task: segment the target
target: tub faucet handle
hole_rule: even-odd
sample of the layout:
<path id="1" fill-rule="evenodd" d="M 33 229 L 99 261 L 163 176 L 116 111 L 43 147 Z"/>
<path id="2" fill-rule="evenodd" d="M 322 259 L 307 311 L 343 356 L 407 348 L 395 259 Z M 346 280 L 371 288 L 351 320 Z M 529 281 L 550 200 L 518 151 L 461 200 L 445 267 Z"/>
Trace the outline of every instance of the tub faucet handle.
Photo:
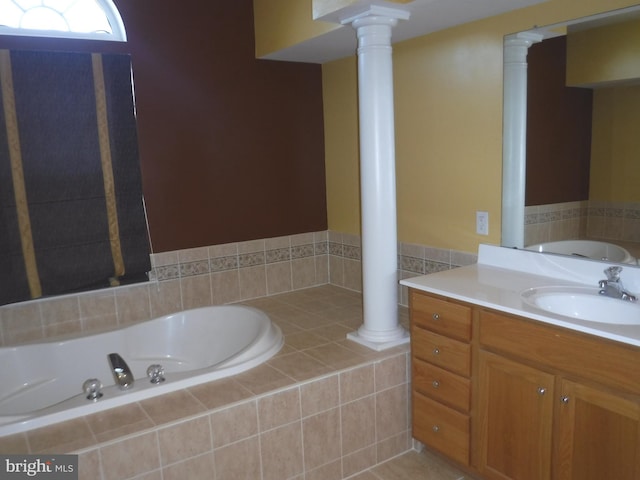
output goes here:
<path id="1" fill-rule="evenodd" d="M 84 382 L 82 387 L 87 399 L 89 400 L 96 401 L 103 396 L 102 390 L 103 386 L 102 382 L 96 378 L 90 378 Z"/>
<path id="2" fill-rule="evenodd" d="M 151 364 L 147 369 L 147 374 L 152 384 L 157 384 L 165 381 L 164 373 L 165 374 L 164 367 L 163 369 L 162 365 L 157 364 Z"/>
<path id="3" fill-rule="evenodd" d="M 612 266 L 604 270 L 605 275 L 607 276 L 607 280 L 610 282 L 618 282 L 620 277 L 620 273 L 623 271 L 622 267 L 618 266 Z"/>

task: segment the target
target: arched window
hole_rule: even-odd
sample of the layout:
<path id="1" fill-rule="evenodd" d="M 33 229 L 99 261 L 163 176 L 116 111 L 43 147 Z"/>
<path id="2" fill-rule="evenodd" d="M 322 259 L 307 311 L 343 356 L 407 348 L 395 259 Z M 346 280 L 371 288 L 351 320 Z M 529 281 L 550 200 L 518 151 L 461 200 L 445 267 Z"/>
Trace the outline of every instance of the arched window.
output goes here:
<path id="1" fill-rule="evenodd" d="M 0 34 L 73 38 L 101 40 L 126 41 L 126 32 L 120 15 L 112 0 L 0 0 Z"/>

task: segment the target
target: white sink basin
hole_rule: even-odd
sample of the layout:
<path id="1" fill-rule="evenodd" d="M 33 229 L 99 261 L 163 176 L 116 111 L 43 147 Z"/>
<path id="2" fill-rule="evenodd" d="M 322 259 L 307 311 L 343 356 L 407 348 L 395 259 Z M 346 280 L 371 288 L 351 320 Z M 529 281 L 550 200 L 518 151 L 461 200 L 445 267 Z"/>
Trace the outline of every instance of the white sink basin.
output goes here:
<path id="1" fill-rule="evenodd" d="M 611 298 L 599 294 L 599 288 L 581 287 L 550 286 L 533 288 L 526 290 L 522 293 L 522 298 L 527 304 L 550 313 L 586 321 L 623 325 L 640 325 L 640 303 Z"/>

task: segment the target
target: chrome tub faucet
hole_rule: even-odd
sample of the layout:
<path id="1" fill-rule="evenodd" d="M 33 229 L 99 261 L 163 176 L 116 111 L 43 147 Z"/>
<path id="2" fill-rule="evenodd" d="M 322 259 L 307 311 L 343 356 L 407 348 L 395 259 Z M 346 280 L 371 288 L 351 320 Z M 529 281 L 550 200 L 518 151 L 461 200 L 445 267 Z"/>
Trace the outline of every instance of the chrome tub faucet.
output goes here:
<path id="1" fill-rule="evenodd" d="M 604 270 L 604 272 L 608 279 L 599 281 L 600 293 L 602 295 L 627 301 L 635 302 L 637 298 L 625 290 L 620 279 L 620 274 L 623 269 L 619 266 L 612 266 Z"/>
<path id="2" fill-rule="evenodd" d="M 112 353 L 108 355 L 108 360 L 116 383 L 120 389 L 125 390 L 130 388 L 134 382 L 134 377 L 128 365 L 120 355 L 116 353 Z"/>

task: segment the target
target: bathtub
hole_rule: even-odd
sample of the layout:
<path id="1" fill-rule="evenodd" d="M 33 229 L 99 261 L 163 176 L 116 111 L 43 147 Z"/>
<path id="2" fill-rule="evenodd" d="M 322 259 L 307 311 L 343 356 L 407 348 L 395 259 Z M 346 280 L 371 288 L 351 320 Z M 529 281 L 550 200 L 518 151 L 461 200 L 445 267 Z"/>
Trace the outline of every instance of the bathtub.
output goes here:
<path id="1" fill-rule="evenodd" d="M 528 246 L 524 249 L 547 253 L 552 253 L 579 256 L 593 259 L 619 263 L 625 263 L 634 265 L 638 264 L 637 259 L 631 255 L 629 251 L 622 247 L 611 243 L 599 241 L 585 240 L 567 240 L 563 241 L 559 241 L 542 243 Z"/>
<path id="2" fill-rule="evenodd" d="M 262 311 L 245 306 L 215 306 L 184 311 L 108 332 L 34 344 L 0 348 L 0 436 L 21 432 L 86 415 L 240 373 L 264 362 L 278 352 L 283 344 L 283 333 Z M 130 389 L 122 390 L 117 386 L 106 356 L 115 352 L 123 358 L 132 372 L 135 380 Z M 95 378 L 99 379 L 104 386 L 100 399 L 90 401 L 83 389 L 83 382 Z M 152 384 L 147 376 L 147 368 L 153 364 L 161 364 L 165 372 L 163 382 Z"/>

